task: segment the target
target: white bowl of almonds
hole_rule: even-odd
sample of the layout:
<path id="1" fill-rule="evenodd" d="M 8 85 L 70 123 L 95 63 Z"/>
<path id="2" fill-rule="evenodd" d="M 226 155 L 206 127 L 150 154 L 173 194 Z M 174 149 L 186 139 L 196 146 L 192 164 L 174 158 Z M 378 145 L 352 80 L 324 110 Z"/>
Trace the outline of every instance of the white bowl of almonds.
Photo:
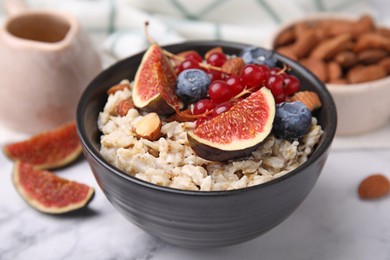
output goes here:
<path id="1" fill-rule="evenodd" d="M 336 135 L 340 136 L 364 134 L 374 131 L 389 124 L 390 110 L 387 106 L 390 102 L 390 29 L 376 24 L 371 16 L 365 15 L 359 17 L 341 14 L 320 14 L 291 22 L 281 27 L 272 38 L 270 46 L 279 53 L 300 62 L 326 84 L 336 103 L 338 115 L 338 127 Z"/>

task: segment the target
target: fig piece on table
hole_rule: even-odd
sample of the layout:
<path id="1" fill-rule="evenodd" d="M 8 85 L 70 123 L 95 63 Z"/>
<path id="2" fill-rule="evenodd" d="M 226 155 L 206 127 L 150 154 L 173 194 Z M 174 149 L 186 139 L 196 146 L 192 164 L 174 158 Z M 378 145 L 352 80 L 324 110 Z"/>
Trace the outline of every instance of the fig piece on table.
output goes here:
<path id="1" fill-rule="evenodd" d="M 34 136 L 27 140 L 7 145 L 4 148 L 4 153 L 12 160 L 19 160 L 34 165 L 35 168 L 42 169 L 51 169 L 65 166 L 69 164 L 79 157 L 82 152 L 82 148 L 77 132 L 76 126 L 74 122 L 72 122 L 58 128 Z"/>

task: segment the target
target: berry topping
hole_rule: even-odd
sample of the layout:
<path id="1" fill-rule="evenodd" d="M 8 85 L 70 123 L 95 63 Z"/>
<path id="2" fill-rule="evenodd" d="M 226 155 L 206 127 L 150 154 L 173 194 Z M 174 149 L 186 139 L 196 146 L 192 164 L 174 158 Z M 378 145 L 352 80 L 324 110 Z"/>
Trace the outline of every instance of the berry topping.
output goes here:
<path id="1" fill-rule="evenodd" d="M 211 83 L 208 89 L 209 96 L 212 101 L 216 104 L 219 104 L 229 100 L 234 97 L 234 92 L 228 86 L 226 82 L 222 80 L 216 80 Z"/>
<path id="2" fill-rule="evenodd" d="M 177 74 L 178 74 L 185 70 L 190 69 L 200 69 L 199 62 L 197 60 L 191 59 L 186 59 L 179 65 Z"/>
<path id="3" fill-rule="evenodd" d="M 264 83 L 265 79 L 265 75 L 263 71 L 259 66 L 252 64 L 248 64 L 243 68 L 241 76 L 244 83 L 249 86 L 249 87 L 254 88 L 261 86 Z"/>
<path id="4" fill-rule="evenodd" d="M 243 50 L 240 55 L 241 59 L 242 57 L 246 64 L 264 64 L 268 66 L 268 67 L 272 67 L 276 66 L 277 60 L 275 56 L 273 51 L 267 50 L 263 48 L 259 47 L 251 46 L 253 47 L 248 47 Z"/>
<path id="5" fill-rule="evenodd" d="M 311 124 L 311 120 L 312 116 L 310 111 L 303 103 L 299 102 L 283 102 L 285 103 L 278 104 L 276 108 L 276 112 L 274 121 L 273 126 L 273 131 L 276 137 L 284 139 L 291 140 L 297 139 L 301 137 L 307 133 L 309 129 Z"/>
<path id="6" fill-rule="evenodd" d="M 206 113 L 208 111 L 210 111 L 214 109 L 216 105 L 215 105 L 213 101 L 209 99 L 202 99 L 200 100 L 194 104 L 193 111 L 192 113 L 195 115 Z"/>
<path id="7" fill-rule="evenodd" d="M 176 94 L 183 102 L 188 103 L 194 103 L 199 100 L 203 98 L 207 95 L 207 91 L 211 81 L 209 77 L 203 70 L 197 69 L 187 69 L 180 73 L 177 79 Z"/>
<path id="8" fill-rule="evenodd" d="M 285 88 L 285 92 L 287 96 L 290 96 L 296 93 L 300 88 L 300 82 L 298 78 L 292 75 L 287 75 L 284 79 Z"/>
<path id="9" fill-rule="evenodd" d="M 232 75 L 226 79 L 226 83 L 230 89 L 231 89 L 235 96 L 242 92 L 245 88 L 245 84 L 243 82 L 242 78 L 238 76 Z"/>
<path id="10" fill-rule="evenodd" d="M 220 52 L 213 52 L 207 59 L 207 63 L 213 66 L 220 67 L 226 62 L 227 58 L 225 54 Z"/>

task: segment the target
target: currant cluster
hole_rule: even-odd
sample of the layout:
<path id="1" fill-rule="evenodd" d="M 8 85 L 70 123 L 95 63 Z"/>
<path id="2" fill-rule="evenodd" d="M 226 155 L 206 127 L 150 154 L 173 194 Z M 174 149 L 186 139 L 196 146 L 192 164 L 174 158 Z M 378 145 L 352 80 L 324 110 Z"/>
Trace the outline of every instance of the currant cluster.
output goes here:
<path id="1" fill-rule="evenodd" d="M 224 73 L 220 70 L 215 69 L 215 67 L 221 68 L 228 59 L 225 53 L 217 51 L 209 54 L 205 60 L 206 64 L 211 65 L 208 70 L 206 66 L 202 66 L 204 63 L 202 56 L 193 50 L 184 55 L 184 59 L 175 69 L 181 79 L 180 74 L 184 73 L 188 70 L 198 70 L 203 72 L 209 76 L 211 82 L 208 86 L 206 95 L 192 97 L 192 101 L 197 100 L 193 103 L 192 110 L 192 114 L 197 115 L 207 115 L 198 119 L 197 122 L 199 124 L 210 118 L 220 114 L 229 110 L 233 105 L 247 94 L 256 91 L 264 86 L 270 89 L 274 97 L 277 104 L 286 101 L 287 97 L 292 95 L 300 89 L 300 82 L 298 78 L 293 75 L 286 74 L 286 71 L 278 67 L 270 67 L 265 64 L 258 64 L 254 63 L 245 65 L 239 75 L 229 75 Z M 198 84 L 200 89 L 202 86 L 192 79 L 190 83 L 183 84 L 179 81 L 180 85 L 189 88 L 191 84 L 191 92 L 195 95 Z M 181 89 L 178 89 L 177 94 L 185 92 Z"/>

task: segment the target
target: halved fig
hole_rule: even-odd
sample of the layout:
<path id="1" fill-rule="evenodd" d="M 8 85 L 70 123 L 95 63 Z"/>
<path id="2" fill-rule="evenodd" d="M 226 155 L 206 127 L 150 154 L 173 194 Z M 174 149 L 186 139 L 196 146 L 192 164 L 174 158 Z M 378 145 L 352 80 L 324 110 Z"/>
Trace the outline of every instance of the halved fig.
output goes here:
<path id="1" fill-rule="evenodd" d="M 201 124 L 191 132 L 188 132 L 188 139 L 191 146 L 197 155 L 205 159 L 213 161 L 224 161 L 248 156 L 269 134 L 272 130 L 272 126 L 275 115 L 275 103 L 274 98 L 270 90 L 263 86 L 261 89 L 253 93 L 248 97 L 240 101 L 227 111 Z"/>
<path id="2" fill-rule="evenodd" d="M 11 160 L 19 160 L 33 165 L 39 169 L 50 169 L 64 166 L 75 160 L 82 152 L 82 147 L 78 137 L 75 123 L 72 122 L 50 131 L 36 135 L 27 140 L 7 145 L 3 148 L 5 153 Z"/>
<path id="3" fill-rule="evenodd" d="M 176 79 L 176 75 L 172 66 L 168 59 L 161 49 L 156 43 L 152 43 L 144 55 L 140 65 L 139 66 L 133 84 L 132 98 L 135 105 L 138 108 L 148 112 L 155 112 L 159 114 L 170 114 L 177 110 L 179 110 L 183 105 L 175 93 Z"/>
<path id="4" fill-rule="evenodd" d="M 36 169 L 33 165 L 18 161 L 14 164 L 13 175 L 13 182 L 17 190 L 27 203 L 34 208 L 44 213 L 57 214 L 65 213 L 83 208 L 90 202 L 94 194 L 94 189 L 84 184 L 62 178 L 57 176 L 53 173 L 48 171 Z"/>

